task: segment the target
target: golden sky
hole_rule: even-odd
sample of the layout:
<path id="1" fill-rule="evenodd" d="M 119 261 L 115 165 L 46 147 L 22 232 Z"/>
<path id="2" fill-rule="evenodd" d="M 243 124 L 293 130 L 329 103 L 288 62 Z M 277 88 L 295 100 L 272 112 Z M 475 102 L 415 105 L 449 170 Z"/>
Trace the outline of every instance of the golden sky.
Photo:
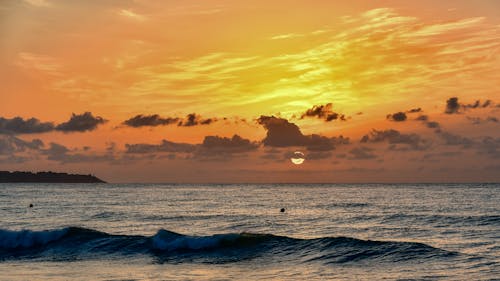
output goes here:
<path id="1" fill-rule="evenodd" d="M 500 1 L 469 1 L 223 1 L 152 1 L 148 0 L 110 1 L 9 0 L 0 2 L 0 170 L 51 170 L 93 174 L 112 182 L 363 182 L 500 181 L 500 158 Z M 301 165 L 293 165 L 288 158 L 295 151 L 303 151 L 307 160 Z"/>

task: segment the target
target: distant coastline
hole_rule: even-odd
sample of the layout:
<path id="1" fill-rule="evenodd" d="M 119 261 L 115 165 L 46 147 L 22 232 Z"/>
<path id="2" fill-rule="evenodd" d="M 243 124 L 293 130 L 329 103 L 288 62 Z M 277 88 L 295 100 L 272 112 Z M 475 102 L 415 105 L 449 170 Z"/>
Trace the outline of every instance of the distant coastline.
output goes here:
<path id="1" fill-rule="evenodd" d="M 0 171 L 0 183 L 104 183 L 106 182 L 92 175 L 71 174 L 65 173 L 58 173 L 49 171 L 47 172 L 40 172 L 34 173 L 30 172 L 18 171 L 11 172 L 7 171 Z"/>

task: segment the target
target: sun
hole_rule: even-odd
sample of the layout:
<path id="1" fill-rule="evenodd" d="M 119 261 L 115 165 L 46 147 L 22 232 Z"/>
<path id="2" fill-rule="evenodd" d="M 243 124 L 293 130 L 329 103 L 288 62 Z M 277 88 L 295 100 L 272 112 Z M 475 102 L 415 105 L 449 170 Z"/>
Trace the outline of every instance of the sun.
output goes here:
<path id="1" fill-rule="evenodd" d="M 305 156 L 304 153 L 300 152 L 301 151 L 295 151 L 290 159 L 293 164 L 298 165 L 302 164 L 305 160 Z"/>

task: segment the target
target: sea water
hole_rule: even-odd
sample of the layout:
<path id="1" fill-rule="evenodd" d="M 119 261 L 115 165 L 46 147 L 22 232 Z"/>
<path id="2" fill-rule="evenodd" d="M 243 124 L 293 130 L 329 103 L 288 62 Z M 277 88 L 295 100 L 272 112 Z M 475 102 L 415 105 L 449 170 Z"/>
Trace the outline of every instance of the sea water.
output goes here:
<path id="1" fill-rule="evenodd" d="M 148 184 L 0 184 L 0 280 L 381 280 L 500 280 L 500 184 L 244 184 L 222 185 Z"/>

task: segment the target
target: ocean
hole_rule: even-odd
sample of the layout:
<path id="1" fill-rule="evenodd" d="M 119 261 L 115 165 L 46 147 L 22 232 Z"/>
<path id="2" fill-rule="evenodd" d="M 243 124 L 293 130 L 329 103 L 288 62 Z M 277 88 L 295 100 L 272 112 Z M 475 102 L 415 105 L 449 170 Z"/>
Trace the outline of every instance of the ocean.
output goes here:
<path id="1" fill-rule="evenodd" d="M 156 184 L 0 184 L 0 280 L 279 280 L 500 280 L 500 184 L 238 184 L 216 185 Z"/>

